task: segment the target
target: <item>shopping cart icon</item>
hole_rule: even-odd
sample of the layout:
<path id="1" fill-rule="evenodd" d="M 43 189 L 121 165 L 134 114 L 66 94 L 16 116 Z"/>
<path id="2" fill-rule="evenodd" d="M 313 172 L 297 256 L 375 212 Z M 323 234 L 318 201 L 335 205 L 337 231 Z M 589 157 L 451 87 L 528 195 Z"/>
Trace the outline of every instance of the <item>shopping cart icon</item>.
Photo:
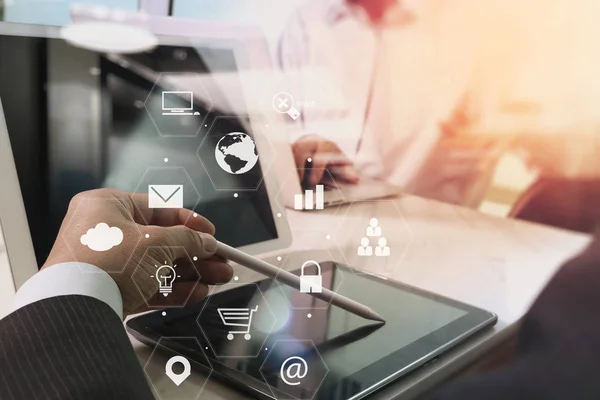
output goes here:
<path id="1" fill-rule="evenodd" d="M 245 341 L 251 339 L 250 331 L 253 315 L 258 309 L 258 304 L 254 309 L 244 308 L 219 308 L 217 309 L 222 321 L 225 326 L 236 326 L 245 328 L 245 330 L 233 331 L 229 331 L 227 337 L 228 340 L 233 340 L 235 334 L 244 334 Z"/>

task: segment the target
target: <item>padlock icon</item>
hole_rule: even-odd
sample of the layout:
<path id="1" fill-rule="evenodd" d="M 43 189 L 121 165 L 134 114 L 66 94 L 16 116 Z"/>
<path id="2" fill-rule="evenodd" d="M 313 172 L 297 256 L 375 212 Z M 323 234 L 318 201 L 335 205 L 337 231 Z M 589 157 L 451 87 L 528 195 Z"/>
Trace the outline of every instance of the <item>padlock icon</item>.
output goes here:
<path id="1" fill-rule="evenodd" d="M 304 263 L 301 268 L 301 274 L 300 278 L 301 282 L 300 287 L 300 293 L 322 293 L 322 282 L 321 267 L 319 263 L 313 260 L 309 260 Z M 305 275 L 305 268 L 310 264 L 314 264 L 317 268 L 317 275 Z"/>

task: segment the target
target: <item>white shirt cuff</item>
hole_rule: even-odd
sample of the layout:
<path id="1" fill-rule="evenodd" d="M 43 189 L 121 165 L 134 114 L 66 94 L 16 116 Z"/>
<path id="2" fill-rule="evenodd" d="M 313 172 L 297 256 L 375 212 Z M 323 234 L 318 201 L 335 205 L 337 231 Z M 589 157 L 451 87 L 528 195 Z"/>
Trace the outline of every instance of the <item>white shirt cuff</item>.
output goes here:
<path id="1" fill-rule="evenodd" d="M 50 266 L 37 273 L 23 284 L 16 293 L 13 305 L 13 311 L 32 303 L 48 298 L 67 295 L 80 295 L 92 297 L 102 301 L 109 305 L 122 319 L 123 315 L 122 298 L 118 286 L 109 274 L 97 267 L 87 263 L 67 262 Z"/>

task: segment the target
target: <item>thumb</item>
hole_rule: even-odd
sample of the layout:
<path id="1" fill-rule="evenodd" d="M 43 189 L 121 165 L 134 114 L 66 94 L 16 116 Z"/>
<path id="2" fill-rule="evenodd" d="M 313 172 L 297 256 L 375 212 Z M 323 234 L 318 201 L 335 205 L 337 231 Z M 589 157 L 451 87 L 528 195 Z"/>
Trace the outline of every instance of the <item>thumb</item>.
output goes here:
<path id="1" fill-rule="evenodd" d="M 201 259 L 205 259 L 211 257 L 216 253 L 217 247 L 217 241 L 212 235 L 203 232 L 199 232 L 184 226 L 179 225 L 170 227 L 160 227 L 159 240 L 159 246 L 164 246 L 169 248 L 173 259 L 189 256 L 196 256 Z"/>

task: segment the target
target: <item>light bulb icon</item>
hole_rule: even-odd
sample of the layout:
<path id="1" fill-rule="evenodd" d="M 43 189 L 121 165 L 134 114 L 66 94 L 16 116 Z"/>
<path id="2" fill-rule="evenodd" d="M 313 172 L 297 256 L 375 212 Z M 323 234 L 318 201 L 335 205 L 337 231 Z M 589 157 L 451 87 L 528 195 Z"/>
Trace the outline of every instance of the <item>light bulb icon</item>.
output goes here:
<path id="1" fill-rule="evenodd" d="M 154 265 L 157 269 L 155 275 L 151 277 L 153 277 L 158 281 L 159 285 L 159 293 L 162 293 L 165 298 L 168 294 L 172 293 L 172 286 L 177 277 L 181 277 L 176 273 L 175 269 L 178 265 L 168 265 L 166 261 L 162 266 Z"/>

